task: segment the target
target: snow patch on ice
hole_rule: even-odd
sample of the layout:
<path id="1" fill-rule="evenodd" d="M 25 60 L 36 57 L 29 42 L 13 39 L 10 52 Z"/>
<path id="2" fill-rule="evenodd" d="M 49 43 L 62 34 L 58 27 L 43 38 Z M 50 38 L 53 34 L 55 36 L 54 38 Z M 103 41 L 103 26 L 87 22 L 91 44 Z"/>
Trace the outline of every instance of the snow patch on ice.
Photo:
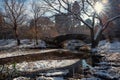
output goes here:
<path id="1" fill-rule="evenodd" d="M 30 80 L 30 78 L 22 77 L 18 77 L 16 78 L 12 79 L 14 80 Z"/>
<path id="2" fill-rule="evenodd" d="M 63 77 L 48 77 L 40 76 L 42 77 L 39 77 L 35 80 L 64 80 Z"/>
<path id="3" fill-rule="evenodd" d="M 47 76 L 54 76 L 61 75 L 65 75 L 70 72 L 69 71 L 69 70 L 51 70 L 53 71 L 49 71 L 44 75 Z"/>
<path id="4" fill-rule="evenodd" d="M 79 80 L 101 80 L 101 79 L 93 77 L 89 78 L 83 78 Z"/>
<path id="5" fill-rule="evenodd" d="M 71 65 L 79 61 L 79 59 L 73 59 L 71 60 L 43 60 L 31 62 L 27 62 L 17 63 L 16 65 L 16 69 L 20 71 L 33 71 L 45 69 L 51 69 L 63 67 Z M 11 70 L 12 66 L 11 64 L 9 68 L 10 68 Z"/>
<path id="6" fill-rule="evenodd" d="M 69 40 L 64 43 L 64 48 L 72 50 L 75 50 L 76 47 L 79 47 L 85 45 L 85 43 L 81 41 L 76 39 L 77 40 Z"/>

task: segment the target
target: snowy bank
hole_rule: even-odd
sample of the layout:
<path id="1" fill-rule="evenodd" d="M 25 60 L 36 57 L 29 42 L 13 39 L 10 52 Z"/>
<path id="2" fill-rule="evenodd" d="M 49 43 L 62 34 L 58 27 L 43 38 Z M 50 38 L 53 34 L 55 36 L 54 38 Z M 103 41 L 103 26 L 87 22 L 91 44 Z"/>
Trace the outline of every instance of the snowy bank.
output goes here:
<path id="1" fill-rule="evenodd" d="M 101 53 L 120 53 L 120 42 L 119 41 L 115 41 L 111 43 L 105 40 L 101 41 L 100 41 L 98 45 L 98 52 Z"/>
<path id="2" fill-rule="evenodd" d="M 0 40 L 0 50 L 8 49 L 17 48 L 31 48 L 35 47 L 46 48 L 46 43 L 44 41 L 40 40 L 38 40 L 38 45 L 35 45 L 35 41 L 33 40 L 25 39 L 21 40 L 21 42 L 20 46 L 15 45 L 17 44 L 17 41 L 13 39 L 9 39 L 7 40 Z"/>
<path id="3" fill-rule="evenodd" d="M 32 53 L 36 54 L 40 53 L 40 54 L 48 52 L 58 51 L 58 49 L 54 49 L 42 50 L 28 50 L 30 51 L 24 50 L 22 50 L 18 49 L 20 50 L 9 52 L 10 51 L 6 52 L 2 52 L 2 54 L 0 54 L 0 58 L 3 58 L 17 56 L 23 55 L 34 54 Z"/>

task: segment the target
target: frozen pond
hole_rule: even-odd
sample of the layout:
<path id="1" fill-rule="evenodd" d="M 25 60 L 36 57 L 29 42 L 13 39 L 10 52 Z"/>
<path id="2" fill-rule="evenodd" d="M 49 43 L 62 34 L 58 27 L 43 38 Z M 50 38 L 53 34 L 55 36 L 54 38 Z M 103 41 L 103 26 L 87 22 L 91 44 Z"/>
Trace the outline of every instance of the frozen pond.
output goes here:
<path id="1" fill-rule="evenodd" d="M 79 63 L 80 65 L 80 59 L 72 59 L 70 60 L 43 60 L 30 62 L 26 62 L 18 63 L 14 65 L 15 64 L 7 65 L 6 65 L 10 71 L 14 70 L 15 69 L 16 71 L 20 71 L 21 73 L 28 72 L 28 73 L 31 72 L 29 73 L 36 71 L 37 71 L 37 76 L 38 74 L 37 78 L 36 76 L 34 76 L 35 78 L 33 79 L 38 80 L 64 80 L 64 77 L 61 77 L 67 75 L 69 73 L 69 69 L 61 69 L 63 68 L 68 66 L 68 67 L 72 65 L 73 65 L 74 68 L 74 64 Z M 30 76 L 30 75 L 26 77 L 19 76 L 13 79 L 14 80 L 31 80 L 31 79 L 33 76 Z M 46 70 L 45 72 L 41 72 L 41 70 Z M 57 70 L 57 68 L 62 68 L 59 70 Z"/>

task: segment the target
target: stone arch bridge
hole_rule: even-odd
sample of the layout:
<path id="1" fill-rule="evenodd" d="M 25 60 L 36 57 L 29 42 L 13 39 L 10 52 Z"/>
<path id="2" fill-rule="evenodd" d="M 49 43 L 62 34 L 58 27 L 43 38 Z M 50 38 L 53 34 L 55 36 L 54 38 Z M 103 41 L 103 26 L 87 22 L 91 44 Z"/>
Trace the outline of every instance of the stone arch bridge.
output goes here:
<path id="1" fill-rule="evenodd" d="M 64 34 L 66 35 L 61 35 L 51 38 L 47 39 L 49 38 L 43 40 L 47 42 L 45 43 L 52 44 L 56 45 L 60 47 L 62 42 L 69 40 L 74 40 L 75 39 L 80 40 L 86 43 L 90 43 L 90 36 L 85 34 Z"/>

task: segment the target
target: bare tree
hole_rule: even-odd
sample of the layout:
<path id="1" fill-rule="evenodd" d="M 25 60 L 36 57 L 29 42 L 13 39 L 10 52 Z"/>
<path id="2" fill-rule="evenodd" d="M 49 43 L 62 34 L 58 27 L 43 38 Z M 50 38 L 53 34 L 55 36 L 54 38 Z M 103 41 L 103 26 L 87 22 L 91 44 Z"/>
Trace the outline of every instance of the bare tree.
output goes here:
<path id="1" fill-rule="evenodd" d="M 9 24 L 10 22 L 9 26 L 10 24 L 14 32 L 15 37 L 17 41 L 17 45 L 20 45 L 20 40 L 18 31 L 18 27 L 24 23 L 25 19 L 25 16 L 27 15 L 24 14 L 25 10 L 24 5 L 24 1 L 22 0 L 4 0 L 4 8 L 5 12 L 6 22 L 7 20 Z"/>
<path id="2" fill-rule="evenodd" d="M 69 7 L 72 3 L 72 1 L 75 1 L 73 0 L 44 0 L 51 8 L 57 12 L 59 12 L 61 14 L 66 15 L 65 11 L 66 13 L 66 11 L 72 15 L 74 15 L 74 17 L 80 21 L 89 28 L 91 36 L 91 46 L 92 50 L 93 48 L 97 48 L 95 47 L 97 46 L 101 36 L 104 31 L 109 25 L 111 22 L 119 18 L 120 18 L 120 15 L 116 16 L 111 17 L 113 18 L 108 18 L 106 22 L 103 22 L 103 19 L 102 14 L 107 15 L 103 13 L 105 13 L 104 10 L 101 10 L 101 12 L 99 11 L 102 5 L 99 4 L 101 4 L 105 5 L 105 3 L 101 0 L 97 1 L 99 0 L 76 0 L 79 3 L 80 7 L 80 14 L 78 10 L 78 13 L 73 12 Z M 87 22 L 86 21 L 84 18 L 84 16 L 87 16 L 90 20 L 91 18 L 91 24 L 90 24 Z M 98 29 L 96 31 L 96 25 Z M 59 9 L 58 7 L 59 5 Z M 97 24 L 96 22 L 97 20 Z"/>
<path id="3" fill-rule="evenodd" d="M 0 38 L 5 39 L 3 38 L 4 36 L 3 32 L 4 33 L 5 32 L 4 25 L 4 17 L 1 11 L 0 12 Z"/>
<path id="4" fill-rule="evenodd" d="M 4 17 L 0 11 L 0 27 L 3 26 L 4 18 Z"/>
<path id="5" fill-rule="evenodd" d="M 35 36 L 34 34 L 35 44 L 38 45 L 38 26 L 40 26 L 38 22 L 39 22 L 39 18 L 43 16 L 48 10 L 48 8 L 44 5 L 46 4 L 41 3 L 43 2 L 33 0 L 31 4 L 32 10 L 31 11 L 33 15 L 33 21 Z"/>

